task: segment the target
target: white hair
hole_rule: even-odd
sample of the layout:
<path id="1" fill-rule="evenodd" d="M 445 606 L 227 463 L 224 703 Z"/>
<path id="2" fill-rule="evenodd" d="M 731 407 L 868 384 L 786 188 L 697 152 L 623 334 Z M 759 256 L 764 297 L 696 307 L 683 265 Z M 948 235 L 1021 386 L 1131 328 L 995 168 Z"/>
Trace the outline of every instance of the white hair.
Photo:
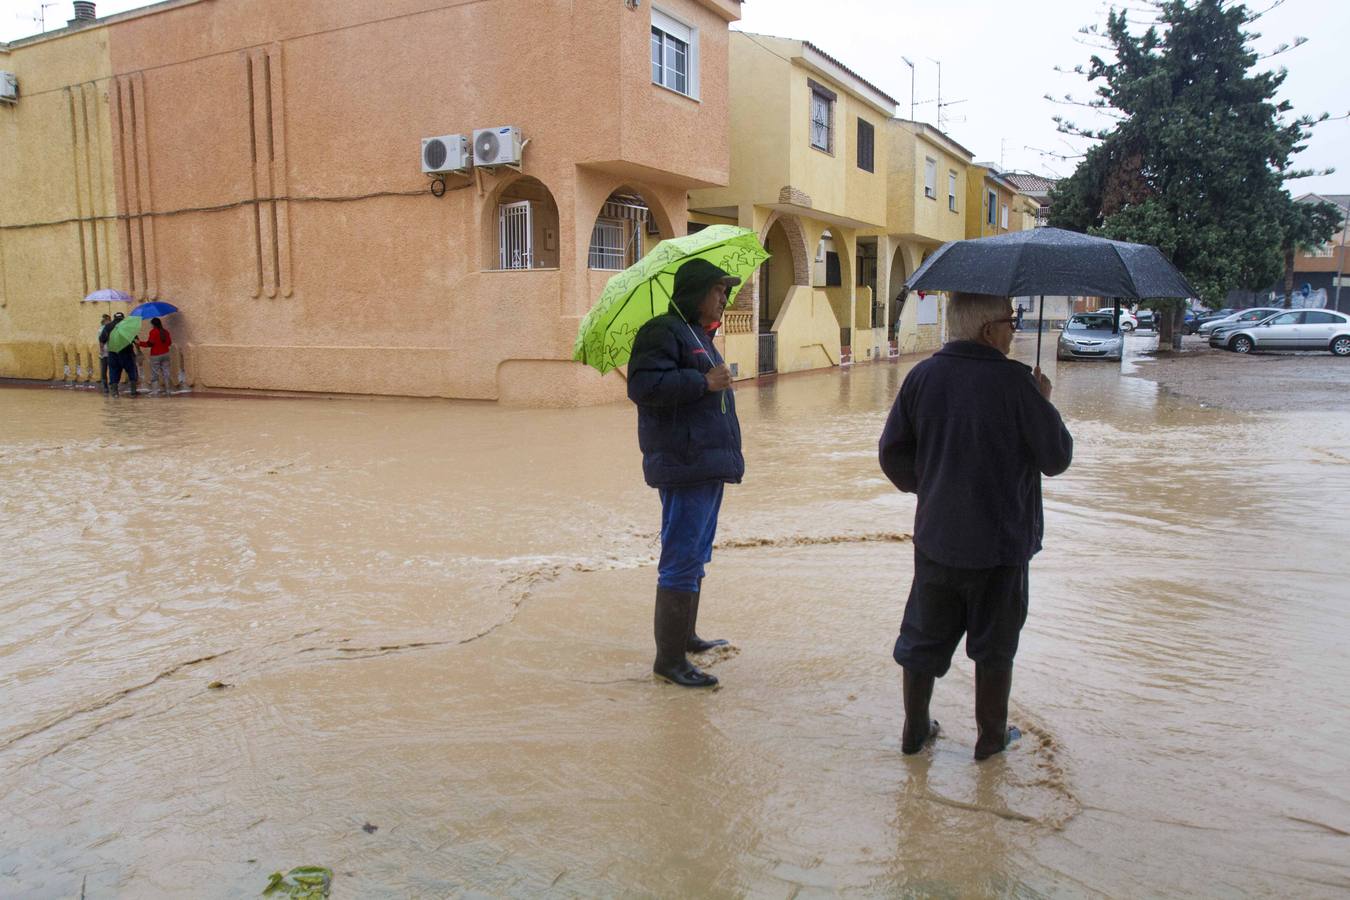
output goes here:
<path id="1" fill-rule="evenodd" d="M 993 295 L 957 292 L 952 294 L 946 309 L 948 340 L 963 340 L 974 341 L 979 339 L 984 325 L 1012 315 L 1011 302 L 1008 297 Z"/>

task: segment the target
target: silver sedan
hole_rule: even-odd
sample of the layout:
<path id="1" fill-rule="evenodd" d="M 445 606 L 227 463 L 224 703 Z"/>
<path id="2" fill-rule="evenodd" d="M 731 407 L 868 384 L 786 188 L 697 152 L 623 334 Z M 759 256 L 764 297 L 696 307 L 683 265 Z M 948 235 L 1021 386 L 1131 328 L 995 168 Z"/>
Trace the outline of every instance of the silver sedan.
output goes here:
<path id="1" fill-rule="evenodd" d="M 1340 357 L 1350 357 L 1350 315 L 1328 310 L 1290 310 L 1268 317 L 1257 323 L 1230 329 L 1217 329 L 1210 337 L 1210 345 L 1244 354 L 1259 350 L 1297 350 L 1330 352 Z"/>
<path id="2" fill-rule="evenodd" d="M 1100 358 L 1118 360 L 1122 359 L 1123 335 L 1113 328 L 1113 315 L 1109 312 L 1099 313 L 1078 313 L 1071 316 L 1065 324 L 1057 344 L 1057 360 Z"/>

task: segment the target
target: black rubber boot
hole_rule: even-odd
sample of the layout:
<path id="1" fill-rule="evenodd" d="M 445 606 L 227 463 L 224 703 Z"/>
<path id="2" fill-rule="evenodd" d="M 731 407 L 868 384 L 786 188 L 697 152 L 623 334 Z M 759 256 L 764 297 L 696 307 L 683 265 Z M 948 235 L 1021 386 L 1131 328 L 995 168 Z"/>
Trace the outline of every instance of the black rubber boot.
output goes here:
<path id="1" fill-rule="evenodd" d="M 685 687 L 713 687 L 719 682 L 716 678 L 703 672 L 689 662 L 685 654 L 685 645 L 688 640 L 691 608 L 697 596 L 696 592 L 689 592 L 657 587 L 654 621 L 654 630 L 657 653 L 653 666 L 654 674 L 674 684 Z"/>
<path id="2" fill-rule="evenodd" d="M 929 706 L 935 682 L 935 676 L 917 673 L 904 668 L 903 673 L 903 696 L 905 719 L 902 734 L 902 753 L 909 755 L 917 753 L 939 733 L 939 723 L 929 718 Z"/>
<path id="3" fill-rule="evenodd" d="M 699 590 L 695 593 L 689 618 L 688 637 L 686 643 L 686 651 L 694 653 L 705 652 L 715 647 L 728 645 L 728 641 L 723 639 L 705 640 L 698 637 L 695 631 L 701 593 L 702 578 L 699 582 Z"/>
<path id="4" fill-rule="evenodd" d="M 1007 725 L 1008 705 L 1012 681 L 1012 669 L 994 669 L 977 663 L 975 669 L 975 716 L 978 729 L 978 737 L 973 756 L 978 762 L 1003 751 L 1021 733 Z"/>

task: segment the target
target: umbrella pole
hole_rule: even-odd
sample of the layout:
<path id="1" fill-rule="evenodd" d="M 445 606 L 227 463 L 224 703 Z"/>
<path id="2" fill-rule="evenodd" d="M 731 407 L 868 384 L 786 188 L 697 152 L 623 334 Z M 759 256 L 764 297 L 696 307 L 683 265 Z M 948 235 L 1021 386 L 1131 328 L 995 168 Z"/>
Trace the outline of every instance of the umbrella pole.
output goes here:
<path id="1" fill-rule="evenodd" d="M 1035 365 L 1038 370 L 1040 366 L 1041 354 L 1042 336 L 1044 325 L 1044 295 L 1040 295 L 1039 300 L 1038 323 L 1037 345 L 1036 352 L 1036 361 Z"/>

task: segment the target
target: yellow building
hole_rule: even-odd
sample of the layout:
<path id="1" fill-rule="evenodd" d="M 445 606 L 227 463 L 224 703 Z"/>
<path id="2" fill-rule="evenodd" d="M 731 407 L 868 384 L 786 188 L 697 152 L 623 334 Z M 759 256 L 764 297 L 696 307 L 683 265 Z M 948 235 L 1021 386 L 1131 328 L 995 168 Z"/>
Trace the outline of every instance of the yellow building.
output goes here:
<path id="1" fill-rule="evenodd" d="M 895 118 L 888 125 L 888 140 L 891 149 L 888 176 L 888 207 L 886 231 L 879 238 L 880 279 L 889 286 L 883 319 L 894 353 L 912 353 L 935 349 L 942 344 L 943 294 L 904 295 L 904 283 L 933 251 L 944 243 L 965 238 L 972 153 L 932 125 Z"/>
<path id="2" fill-rule="evenodd" d="M 971 166 L 968 187 L 965 222 L 966 226 L 965 238 L 988 237 L 1022 229 L 1022 219 L 1020 215 L 1015 216 L 1013 210 L 1018 192 L 1016 187 L 1004 177 L 998 168 L 989 163 L 978 163 Z"/>
<path id="3" fill-rule="evenodd" d="M 826 367 L 857 359 L 877 358 L 886 352 L 884 307 L 875 303 L 878 281 L 879 235 L 885 232 L 888 213 L 888 174 L 892 168 L 887 130 L 896 101 L 809 42 L 732 31 L 730 53 L 731 185 L 691 191 L 689 199 L 691 230 L 701 224 L 730 223 L 753 229 L 773 256 L 742 291 L 725 321 L 726 356 L 737 378 Z"/>

